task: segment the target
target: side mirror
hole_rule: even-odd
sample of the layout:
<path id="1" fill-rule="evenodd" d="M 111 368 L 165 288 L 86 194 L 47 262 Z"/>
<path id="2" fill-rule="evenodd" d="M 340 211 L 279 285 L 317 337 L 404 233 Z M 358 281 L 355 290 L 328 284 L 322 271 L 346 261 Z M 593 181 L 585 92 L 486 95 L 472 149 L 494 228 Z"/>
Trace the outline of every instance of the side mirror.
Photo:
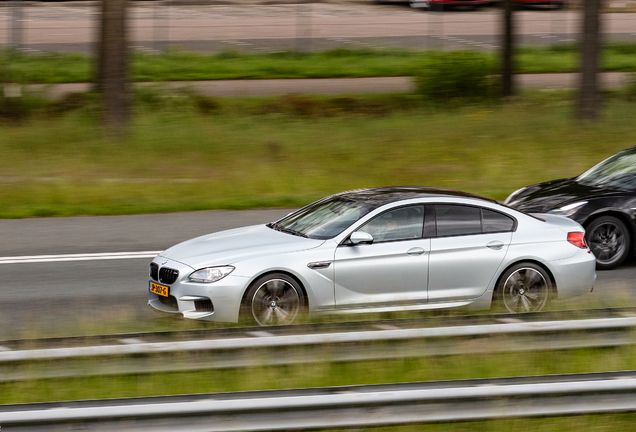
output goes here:
<path id="1" fill-rule="evenodd" d="M 351 243 L 355 245 L 360 244 L 372 244 L 374 240 L 373 236 L 370 234 L 366 232 L 362 231 L 357 231 L 351 234 L 350 239 Z"/>

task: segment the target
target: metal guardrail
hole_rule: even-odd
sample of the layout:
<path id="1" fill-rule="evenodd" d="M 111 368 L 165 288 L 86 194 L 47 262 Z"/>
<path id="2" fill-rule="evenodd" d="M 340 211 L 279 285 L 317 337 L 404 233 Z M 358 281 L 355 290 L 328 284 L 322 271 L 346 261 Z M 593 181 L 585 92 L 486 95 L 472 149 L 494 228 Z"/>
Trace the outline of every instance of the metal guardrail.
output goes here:
<path id="1" fill-rule="evenodd" d="M 274 334 L 281 329 L 250 329 L 246 332 L 221 333 L 225 337 L 175 341 L 144 342 L 138 338 L 119 338 L 117 343 L 83 346 L 66 346 L 61 348 L 11 349 L 0 350 L 0 381 L 14 381 L 27 379 L 118 374 L 205 369 L 236 368 L 265 365 L 299 364 L 326 361 L 353 361 L 475 353 L 486 353 L 512 351 L 551 350 L 616 346 L 636 343 L 636 316 L 625 317 L 496 323 L 432 327 L 398 328 L 399 324 L 415 325 L 414 320 L 392 320 L 392 325 L 377 320 L 375 331 L 369 329 L 350 331 L 345 323 L 328 331 L 322 326 L 308 326 L 315 331 L 298 334 Z M 509 316 L 501 316 L 500 320 L 517 320 Z M 107 360 L 86 362 L 86 359 Z"/>
<path id="2" fill-rule="evenodd" d="M 547 333 L 631 328 L 636 327 L 636 317 L 620 318 L 562 321 L 523 323 L 514 323 L 434 328 L 379 330 L 355 332 L 277 336 L 265 335 L 261 337 L 152 343 L 133 343 L 125 345 L 114 345 L 10 351 L 0 352 L 0 363 L 17 361 L 67 359 L 71 358 L 150 354 L 157 354 L 183 352 L 236 350 L 334 344 L 376 342 L 436 338 L 476 337 L 480 336 Z"/>
<path id="3" fill-rule="evenodd" d="M 29 432 L 69 430 L 69 428 L 124 432 L 129 431 L 263 431 L 346 428 L 456 421 L 472 421 L 553 416 L 636 412 L 636 371 L 607 373 L 430 382 L 272 391 L 265 391 L 89 401 L 10 405 L 0 405 L 0 424 L 8 430 Z"/>

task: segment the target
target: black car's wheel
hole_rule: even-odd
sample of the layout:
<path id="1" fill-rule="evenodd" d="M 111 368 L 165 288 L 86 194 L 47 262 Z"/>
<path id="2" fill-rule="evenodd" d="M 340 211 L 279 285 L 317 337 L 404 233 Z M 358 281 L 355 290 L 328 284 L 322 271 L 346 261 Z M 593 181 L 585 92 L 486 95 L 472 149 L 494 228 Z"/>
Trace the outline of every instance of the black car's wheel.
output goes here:
<path id="1" fill-rule="evenodd" d="M 508 269 L 502 276 L 496 289 L 496 294 L 500 302 L 507 312 L 518 313 L 537 312 L 543 309 L 548 302 L 552 292 L 552 285 L 550 277 L 543 268 L 533 263 L 519 263 Z"/>
<path id="2" fill-rule="evenodd" d="M 592 221 L 586 228 L 586 240 L 591 250 L 595 254 L 597 265 L 597 269 L 603 270 L 612 269 L 618 266 L 625 260 L 629 253 L 631 241 L 629 231 L 625 224 L 618 218 L 611 216 L 602 216 Z"/>
<path id="3" fill-rule="evenodd" d="M 292 324 L 305 309 L 305 297 L 302 288 L 294 279 L 283 273 L 272 273 L 264 276 L 256 280 L 247 291 L 241 313 L 242 317 L 252 323 L 263 326 Z"/>

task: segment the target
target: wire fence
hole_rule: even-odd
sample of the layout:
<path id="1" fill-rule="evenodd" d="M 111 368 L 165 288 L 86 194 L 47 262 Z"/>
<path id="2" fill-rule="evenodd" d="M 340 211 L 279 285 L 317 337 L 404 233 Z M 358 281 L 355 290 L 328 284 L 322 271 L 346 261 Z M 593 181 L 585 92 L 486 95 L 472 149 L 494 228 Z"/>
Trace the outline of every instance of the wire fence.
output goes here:
<path id="1" fill-rule="evenodd" d="M 264 52 L 293 51 L 317 51 L 336 48 L 399 48 L 416 50 L 439 49 L 468 49 L 495 50 L 499 48 L 503 25 L 501 9 L 495 4 L 471 10 L 461 9 L 443 10 L 413 9 L 406 3 L 388 3 L 378 4 L 368 1 L 330 3 L 316 2 L 265 4 L 236 3 L 219 5 L 217 1 L 200 0 L 193 4 L 156 0 L 151 2 L 131 2 L 129 10 L 129 40 L 132 48 L 154 53 L 177 47 L 188 50 L 207 52 L 234 50 Z M 24 52 L 68 52 L 92 54 L 97 37 L 97 29 L 100 7 L 98 1 L 58 2 L 40 2 L 20 0 L 0 1 L 0 45 L 13 47 Z M 517 44 L 541 46 L 576 43 L 580 30 L 581 11 L 577 3 L 567 2 L 562 9 L 558 0 L 551 0 L 546 5 L 518 8 L 515 14 Z M 636 42 L 636 0 L 612 0 L 604 5 L 603 30 L 606 41 Z"/>

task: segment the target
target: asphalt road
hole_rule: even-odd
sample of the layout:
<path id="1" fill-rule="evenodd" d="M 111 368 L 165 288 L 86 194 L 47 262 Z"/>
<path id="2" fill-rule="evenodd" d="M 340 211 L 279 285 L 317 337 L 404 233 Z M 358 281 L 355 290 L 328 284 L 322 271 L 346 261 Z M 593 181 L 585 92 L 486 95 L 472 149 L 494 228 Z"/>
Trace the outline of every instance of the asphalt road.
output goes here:
<path id="1" fill-rule="evenodd" d="M 244 211 L 210 211 L 148 215 L 0 220 L 0 230 L 3 240 L 0 245 L 0 338 L 14 337 L 30 327 L 40 329 L 44 326 L 62 326 L 66 324 L 71 327 L 83 322 L 125 319 L 132 320 L 151 320 L 159 316 L 146 307 L 149 258 L 102 259 L 86 254 L 148 252 L 152 255 L 186 239 L 216 231 L 272 221 L 290 213 L 288 208 Z M 632 306 L 635 294 L 636 263 L 632 260 L 615 271 L 599 272 L 596 287 L 591 295 L 564 301 L 560 307 L 604 307 Z M 47 262 L 53 256 L 86 255 L 81 257 L 66 257 L 62 259 L 85 259 L 81 261 Z M 21 257 L 22 263 L 6 263 L 9 257 Z M 43 255 L 46 262 L 37 262 Z"/>
<path id="2" fill-rule="evenodd" d="M 474 11 L 431 12 L 408 8 L 408 3 L 375 4 L 371 2 L 360 2 L 285 4 L 240 4 L 210 5 L 201 0 L 198 5 L 166 6 L 159 2 L 135 2 L 130 9 L 130 39 L 132 48 L 151 52 L 177 46 L 191 50 L 215 52 L 229 50 L 268 51 L 296 50 L 307 51 L 343 47 L 361 48 L 396 47 L 411 49 L 456 48 L 498 49 L 502 12 L 496 8 L 485 8 Z M 22 18 L 16 21 L 23 30 L 19 46 L 28 50 L 91 53 L 97 32 L 96 27 L 99 11 L 95 2 L 25 2 Z M 541 45 L 576 42 L 580 28 L 580 10 L 519 10 L 515 14 L 515 26 L 518 42 L 527 45 Z M 606 40 L 636 41 L 636 13 L 604 13 L 602 27 Z M 14 17 L 10 2 L 0 3 L 0 45 L 9 43 Z M 614 12 L 621 12 L 622 8 L 614 8 Z"/>
<path id="3" fill-rule="evenodd" d="M 51 325 L 58 326 L 96 320 L 118 319 L 124 315 L 127 319 L 153 319 L 156 315 L 147 308 L 148 267 L 152 258 L 134 258 L 107 260 L 90 257 L 83 261 L 35 262 L 37 258 L 18 263 L 3 263 L 7 257 L 32 257 L 123 252 L 162 251 L 175 244 L 190 238 L 221 230 L 273 221 L 289 213 L 289 209 L 247 211 L 212 211 L 146 215 L 0 220 L 0 230 L 3 240 L 0 245 L 0 337 L 12 337 L 29 327 L 36 329 Z"/>

